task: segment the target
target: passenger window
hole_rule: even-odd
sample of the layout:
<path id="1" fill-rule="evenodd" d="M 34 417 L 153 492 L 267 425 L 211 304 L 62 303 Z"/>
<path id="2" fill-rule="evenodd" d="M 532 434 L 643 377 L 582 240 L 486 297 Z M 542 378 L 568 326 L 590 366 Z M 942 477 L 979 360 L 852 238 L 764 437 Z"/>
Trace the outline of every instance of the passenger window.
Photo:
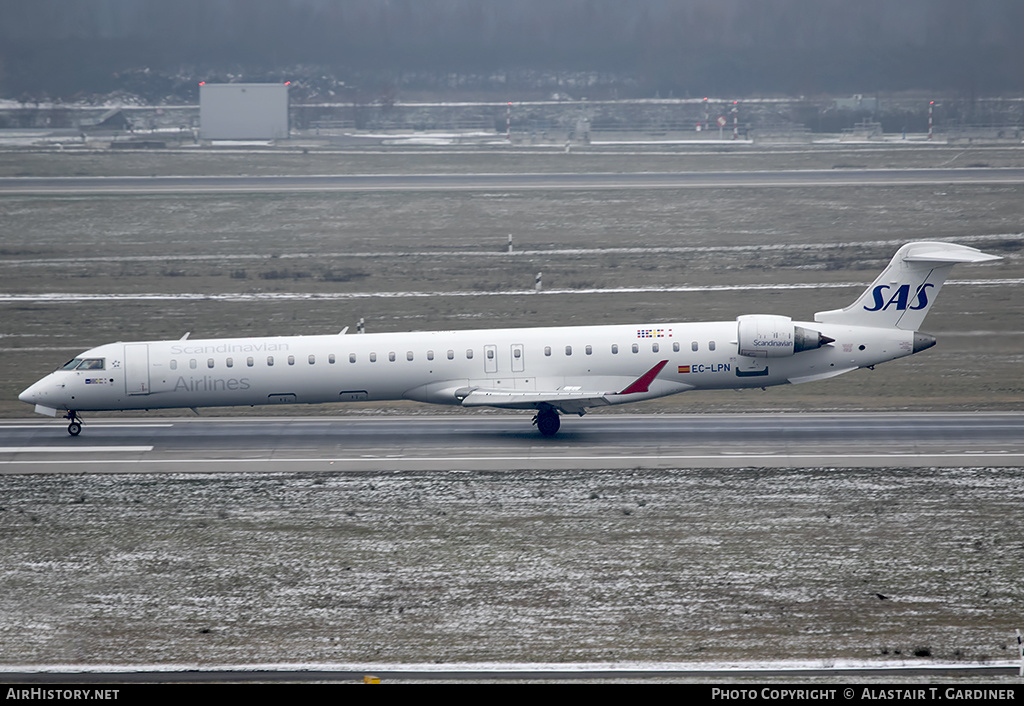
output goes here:
<path id="1" fill-rule="evenodd" d="M 447 353 L 447 357 L 449 360 L 453 360 L 454 356 L 454 351 L 452 350 L 448 350 Z"/>
<path id="2" fill-rule="evenodd" d="M 588 344 L 585 348 L 585 352 L 587 356 L 592 354 L 592 346 Z"/>
<path id="3" fill-rule="evenodd" d="M 315 364 L 315 355 L 311 354 L 308 357 L 308 362 L 311 366 Z"/>
<path id="4" fill-rule="evenodd" d="M 396 359 L 396 355 L 393 351 L 388 353 L 388 358 L 390 362 L 394 362 Z"/>
<path id="5" fill-rule="evenodd" d="M 674 342 L 673 345 L 673 352 L 679 352 L 680 350 L 680 345 L 678 342 Z"/>
<path id="6" fill-rule="evenodd" d="M 467 359 L 472 359 L 473 357 L 473 353 L 472 349 L 467 349 L 466 354 Z"/>
<path id="7" fill-rule="evenodd" d="M 434 358 L 434 353 L 432 350 L 428 350 L 427 353 L 427 360 L 432 361 Z"/>
<path id="8" fill-rule="evenodd" d="M 253 357 L 247 357 L 246 364 L 249 368 L 254 366 L 254 361 Z"/>
<path id="9" fill-rule="evenodd" d="M 709 341 L 708 346 L 710 351 L 714 351 L 716 349 L 716 345 L 714 341 Z"/>
<path id="10" fill-rule="evenodd" d="M 287 359 L 288 365 L 290 365 L 290 366 L 295 364 L 295 359 L 293 355 L 289 355 Z"/>
<path id="11" fill-rule="evenodd" d="M 274 357 L 272 356 L 268 356 L 267 359 L 267 365 L 269 366 L 273 366 L 274 364 Z"/>
<path id="12" fill-rule="evenodd" d="M 177 363 L 176 359 L 171 359 L 170 362 L 169 366 L 171 370 L 176 370 L 177 368 Z"/>
<path id="13" fill-rule="evenodd" d="M 486 355 L 488 359 L 494 359 L 494 354 L 495 354 L 494 350 L 490 349 L 486 350 Z"/>
<path id="14" fill-rule="evenodd" d="M 657 353 L 658 353 L 660 349 L 659 344 L 655 342 L 656 343 L 652 343 L 652 352 Z"/>
<path id="15" fill-rule="evenodd" d="M 565 355 L 567 356 L 571 356 L 572 354 L 572 347 L 570 346 L 566 346 L 565 349 Z"/>
<path id="16" fill-rule="evenodd" d="M 233 367 L 233 358 L 229 357 L 226 360 L 226 367 L 230 368 Z"/>
<path id="17" fill-rule="evenodd" d="M 371 363 L 376 361 L 377 357 L 375 352 L 371 352 L 369 355 L 369 359 Z"/>
<path id="18" fill-rule="evenodd" d="M 612 344 L 611 349 L 612 354 L 618 354 L 618 345 L 616 344 Z"/>
<path id="19" fill-rule="evenodd" d="M 691 343 L 691 347 L 692 351 L 696 352 L 699 350 L 699 346 L 697 342 L 695 341 Z"/>
<path id="20" fill-rule="evenodd" d="M 514 358 L 518 359 L 521 358 L 522 351 L 518 348 L 517 348 L 513 350 L 513 354 Z"/>
<path id="21" fill-rule="evenodd" d="M 351 364 L 356 362 L 356 354 L 352 352 L 349 356 L 349 360 Z"/>
<path id="22" fill-rule="evenodd" d="M 328 363 L 332 365 L 336 363 L 336 358 L 335 354 L 331 353 L 328 357 Z"/>
<path id="23" fill-rule="evenodd" d="M 209 358 L 207 362 L 208 368 L 212 369 L 213 368 L 214 368 L 215 363 L 213 358 Z"/>
<path id="24" fill-rule="evenodd" d="M 414 359 L 414 355 L 412 351 L 408 351 L 407 354 L 407 360 L 409 361 L 413 361 Z"/>
<path id="25" fill-rule="evenodd" d="M 634 343 L 631 348 L 631 349 L 634 354 L 638 353 L 639 349 L 638 344 Z"/>
<path id="26" fill-rule="evenodd" d="M 547 356 L 551 356 L 551 347 L 547 345 L 544 349 L 544 355 Z"/>
<path id="27" fill-rule="evenodd" d="M 190 369 L 196 369 L 197 367 L 197 363 L 196 359 L 190 359 L 189 364 Z"/>

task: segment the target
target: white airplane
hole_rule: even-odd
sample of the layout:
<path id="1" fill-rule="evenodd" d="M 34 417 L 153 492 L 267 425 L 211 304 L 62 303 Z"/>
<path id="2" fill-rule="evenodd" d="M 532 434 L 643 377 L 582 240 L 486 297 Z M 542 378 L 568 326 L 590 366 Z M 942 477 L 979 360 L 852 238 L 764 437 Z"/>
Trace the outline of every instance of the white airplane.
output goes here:
<path id="1" fill-rule="evenodd" d="M 39 413 L 54 416 L 63 411 L 72 437 L 80 434 L 82 411 L 99 411 L 354 401 L 414 400 L 436 404 L 537 410 L 534 422 L 543 436 L 555 435 L 560 427 L 559 413 L 584 415 L 588 408 L 629 403 L 699 389 L 751 388 L 822 380 L 925 350 L 935 344 L 934 336 L 917 331 L 953 265 L 1002 259 L 970 247 L 938 242 L 914 242 L 901 247 L 881 274 L 850 307 L 817 313 L 811 323 L 771 314 L 743 315 L 732 321 L 367 334 L 215 339 L 109 343 L 86 351 L 18 395 Z"/>

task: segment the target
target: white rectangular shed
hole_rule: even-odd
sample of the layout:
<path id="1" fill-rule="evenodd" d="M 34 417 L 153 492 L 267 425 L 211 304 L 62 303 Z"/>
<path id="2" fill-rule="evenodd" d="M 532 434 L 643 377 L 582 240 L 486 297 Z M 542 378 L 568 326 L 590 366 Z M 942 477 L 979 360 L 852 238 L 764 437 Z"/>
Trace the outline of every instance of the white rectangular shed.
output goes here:
<path id="1" fill-rule="evenodd" d="M 200 133 L 202 138 L 211 140 L 282 139 L 289 137 L 289 112 L 288 85 L 279 84 L 232 83 L 228 84 L 200 84 Z"/>

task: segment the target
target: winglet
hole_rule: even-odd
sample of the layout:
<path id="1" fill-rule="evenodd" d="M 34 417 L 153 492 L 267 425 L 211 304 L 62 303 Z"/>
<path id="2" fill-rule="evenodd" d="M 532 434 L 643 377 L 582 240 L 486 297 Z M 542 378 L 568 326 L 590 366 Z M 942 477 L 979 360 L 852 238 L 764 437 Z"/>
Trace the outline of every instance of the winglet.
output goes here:
<path id="1" fill-rule="evenodd" d="M 615 394 L 624 394 L 645 393 L 649 391 L 649 386 L 669 360 L 662 360 L 628 386 L 621 391 Z"/>

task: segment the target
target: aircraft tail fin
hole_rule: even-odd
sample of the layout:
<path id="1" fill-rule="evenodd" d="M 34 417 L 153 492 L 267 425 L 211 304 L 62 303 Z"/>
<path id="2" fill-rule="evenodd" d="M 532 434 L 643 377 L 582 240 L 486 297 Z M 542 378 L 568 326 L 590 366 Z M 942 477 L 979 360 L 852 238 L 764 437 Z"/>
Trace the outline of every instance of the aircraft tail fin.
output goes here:
<path id="1" fill-rule="evenodd" d="M 921 241 L 907 244 L 900 248 L 885 269 L 854 303 L 842 309 L 819 312 L 813 317 L 816 322 L 859 326 L 888 327 L 916 331 L 922 323 L 952 267 L 958 263 L 976 263 L 1002 259 L 997 256 L 986 254 L 974 248 L 949 243 Z"/>

